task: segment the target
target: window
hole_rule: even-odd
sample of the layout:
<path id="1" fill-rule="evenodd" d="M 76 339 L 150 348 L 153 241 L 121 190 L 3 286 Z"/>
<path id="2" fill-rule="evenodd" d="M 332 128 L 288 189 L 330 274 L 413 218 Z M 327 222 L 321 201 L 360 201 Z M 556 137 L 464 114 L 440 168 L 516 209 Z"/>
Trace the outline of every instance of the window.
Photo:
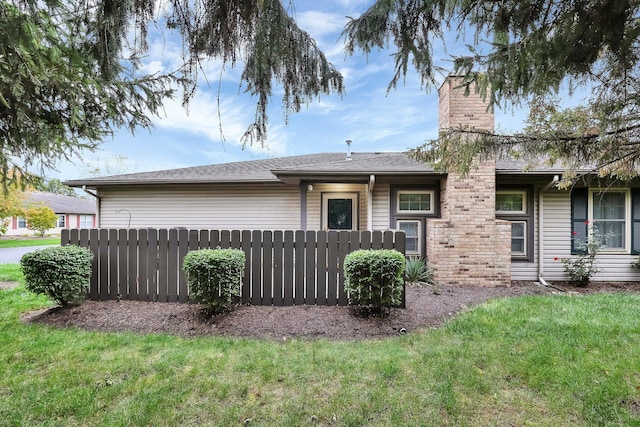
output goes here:
<path id="1" fill-rule="evenodd" d="M 396 209 L 398 213 L 409 213 L 430 214 L 434 213 L 433 198 L 434 200 L 434 191 L 422 191 L 416 190 L 406 191 L 397 191 L 397 205 Z"/>
<path id="2" fill-rule="evenodd" d="M 526 256 L 527 252 L 527 221 L 511 221 L 511 250 L 512 256 Z"/>
<path id="3" fill-rule="evenodd" d="M 322 222 L 322 226 L 324 230 L 358 230 L 358 193 L 322 193 L 322 200 L 323 209 Z"/>
<path id="4" fill-rule="evenodd" d="M 60 228 L 64 228 L 66 226 L 65 221 L 65 215 L 58 215 L 57 221 L 56 223 L 56 227 Z"/>
<path id="5" fill-rule="evenodd" d="M 91 215 L 80 215 L 79 218 L 79 227 L 82 228 L 92 228 L 93 226 L 93 216 Z"/>
<path id="6" fill-rule="evenodd" d="M 496 192 L 496 214 L 526 214 L 527 210 L 526 191 L 510 191 L 502 190 Z"/>
<path id="7" fill-rule="evenodd" d="M 616 188 L 600 189 L 577 188 L 571 192 L 571 232 L 573 236 L 571 250 L 574 255 L 581 249 L 575 243 L 585 242 L 590 233 L 598 233 L 605 238 L 603 251 L 634 253 L 640 253 L 640 191 Z"/>
<path id="8" fill-rule="evenodd" d="M 526 189 L 518 188 L 513 189 L 501 189 L 496 191 L 495 208 L 497 218 L 509 221 L 511 222 L 511 252 L 513 260 L 527 261 L 531 261 L 533 249 L 532 244 L 533 240 L 531 227 L 533 223 L 532 212 L 530 198 L 531 191 Z"/>
<path id="9" fill-rule="evenodd" d="M 591 231 L 598 233 L 604 237 L 605 250 L 629 250 L 628 246 L 630 230 L 630 196 L 628 190 L 606 190 L 604 193 L 599 190 L 591 190 L 589 204 L 589 222 L 592 226 Z"/>
<path id="10" fill-rule="evenodd" d="M 422 243 L 420 238 L 421 234 L 420 230 L 422 222 L 421 220 L 397 220 L 397 229 L 405 232 L 406 242 L 406 255 L 421 255 Z"/>
<path id="11" fill-rule="evenodd" d="M 18 217 L 17 220 L 17 228 L 27 228 L 27 223 L 26 218 L 22 217 Z"/>

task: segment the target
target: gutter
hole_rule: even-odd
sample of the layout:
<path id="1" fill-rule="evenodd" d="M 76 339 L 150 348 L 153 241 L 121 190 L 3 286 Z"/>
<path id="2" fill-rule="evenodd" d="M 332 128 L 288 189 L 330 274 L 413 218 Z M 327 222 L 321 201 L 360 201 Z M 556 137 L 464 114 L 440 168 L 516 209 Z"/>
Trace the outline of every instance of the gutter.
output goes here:
<path id="1" fill-rule="evenodd" d="M 544 273 L 544 230 L 543 226 L 544 204 L 543 199 L 544 201 L 543 193 L 557 183 L 560 179 L 559 175 L 554 175 L 553 180 L 539 191 L 539 204 L 538 227 L 538 281 L 540 284 L 546 287 L 556 289 L 561 291 L 563 290 L 548 283 L 543 277 Z"/>
<path id="2" fill-rule="evenodd" d="M 82 191 L 88 194 L 96 199 L 96 222 L 97 228 L 100 228 L 100 213 L 101 203 L 100 205 L 101 200 L 100 196 L 96 193 L 92 192 L 88 190 L 86 185 L 82 185 Z"/>

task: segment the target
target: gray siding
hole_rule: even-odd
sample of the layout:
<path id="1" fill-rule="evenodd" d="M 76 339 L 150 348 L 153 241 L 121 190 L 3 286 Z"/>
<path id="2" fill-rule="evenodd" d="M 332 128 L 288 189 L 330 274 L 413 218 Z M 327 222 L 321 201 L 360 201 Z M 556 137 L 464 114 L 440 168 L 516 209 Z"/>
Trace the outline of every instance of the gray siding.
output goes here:
<path id="1" fill-rule="evenodd" d="M 568 191 L 551 191 L 545 193 L 544 208 L 544 279 L 562 281 L 570 280 L 564 271 L 562 262 L 553 258 L 561 259 L 570 256 L 571 230 L 570 217 L 571 219 L 570 196 Z M 632 268 L 630 264 L 638 256 L 626 254 L 600 254 L 597 258 L 598 265 L 601 270 L 592 280 L 597 281 L 640 281 L 640 272 L 636 269 Z"/>
<path id="2" fill-rule="evenodd" d="M 299 188 L 295 186 L 273 185 L 220 185 L 167 187 L 163 188 L 149 187 L 133 187 L 113 189 L 100 189 L 100 228 L 130 228 L 150 227 L 154 228 L 183 227 L 194 229 L 294 229 L 300 228 Z M 129 213 L 131 220 L 129 225 Z"/>

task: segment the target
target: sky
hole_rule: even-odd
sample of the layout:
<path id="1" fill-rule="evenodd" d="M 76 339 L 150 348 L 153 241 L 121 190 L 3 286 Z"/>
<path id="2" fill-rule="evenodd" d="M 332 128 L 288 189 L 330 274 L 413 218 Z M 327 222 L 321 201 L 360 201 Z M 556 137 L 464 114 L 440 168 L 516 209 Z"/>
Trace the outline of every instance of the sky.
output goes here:
<path id="1" fill-rule="evenodd" d="M 392 51 L 379 51 L 366 56 L 357 51 L 353 56 L 345 56 L 340 34 L 349 18 L 359 16 L 371 4 L 372 0 L 294 0 L 294 16 L 299 26 L 310 34 L 344 78 L 346 95 L 322 95 L 285 120 L 281 106 L 281 92 L 276 88 L 270 102 L 268 138 L 265 146 L 241 146 L 241 136 L 253 120 L 256 100 L 239 90 L 241 65 L 234 69 L 227 66 L 220 80 L 220 62 L 214 61 L 205 64 L 206 78 L 200 78 L 198 89 L 187 110 L 181 104 L 180 95 L 164 104 L 163 115 L 153 120 L 155 126 L 151 130 L 140 129 L 133 135 L 126 131 L 119 131 L 103 143 L 96 152 L 84 152 L 73 163 L 61 162 L 56 169 L 43 172 L 46 178 L 71 179 L 88 177 L 96 167 L 104 174 L 140 172 L 313 153 L 346 151 L 346 140 L 352 140 L 352 152 L 403 151 L 437 137 L 437 87 L 422 87 L 419 78 L 411 71 L 405 81 L 387 93 L 387 86 L 394 73 Z M 143 64 L 147 72 L 172 71 L 180 59 L 181 46 L 175 39 L 165 33 L 154 35 L 150 41 L 150 51 Z M 455 35 L 449 35 L 446 49 L 435 43 L 433 55 L 436 64 L 447 70 L 451 69 L 451 55 L 465 51 L 464 41 L 455 41 Z M 499 110 L 495 110 L 496 126 L 505 131 L 520 130 L 526 110 Z M 445 74 L 438 76 L 438 85 L 444 80 Z M 216 99 L 220 87 L 220 102 Z"/>

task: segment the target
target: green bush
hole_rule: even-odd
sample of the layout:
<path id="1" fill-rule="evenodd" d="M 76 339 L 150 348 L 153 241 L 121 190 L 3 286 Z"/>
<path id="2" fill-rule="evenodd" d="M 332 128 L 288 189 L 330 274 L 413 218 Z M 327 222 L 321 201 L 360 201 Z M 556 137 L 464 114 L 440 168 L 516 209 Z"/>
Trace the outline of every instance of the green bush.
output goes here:
<path id="1" fill-rule="evenodd" d="M 242 278 L 244 273 L 245 255 L 243 251 L 238 249 L 206 249 L 191 251 L 185 256 L 183 268 L 187 277 L 190 293 L 196 301 L 207 304 L 213 312 L 217 313 L 229 308 L 234 298 L 240 296 Z"/>
<path id="2" fill-rule="evenodd" d="M 349 296 L 349 303 L 353 305 L 367 306 L 377 313 L 382 313 L 383 308 L 388 308 L 401 303 L 404 284 L 405 257 L 395 250 L 357 250 L 347 255 L 344 262 L 345 282 L 345 289 Z"/>
<path id="3" fill-rule="evenodd" d="M 87 293 L 91 274 L 91 263 L 93 255 L 90 250 L 76 246 L 70 245 L 69 246 L 51 247 L 24 254 L 20 262 L 25 279 L 26 289 L 37 294 L 44 294 L 63 307 L 73 304 L 78 304 L 83 301 Z"/>

